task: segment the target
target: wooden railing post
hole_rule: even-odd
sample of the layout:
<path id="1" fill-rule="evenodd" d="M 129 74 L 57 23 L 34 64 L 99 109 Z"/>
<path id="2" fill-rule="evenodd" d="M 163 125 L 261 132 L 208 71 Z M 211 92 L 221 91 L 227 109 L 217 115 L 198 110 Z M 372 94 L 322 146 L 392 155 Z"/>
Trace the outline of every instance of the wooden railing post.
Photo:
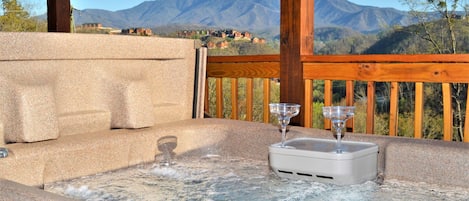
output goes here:
<path id="1" fill-rule="evenodd" d="M 312 116 L 313 112 L 312 109 L 313 97 L 312 93 L 313 89 L 313 81 L 309 79 L 308 79 L 306 80 L 305 81 L 305 101 L 303 109 L 304 115 L 305 113 L 304 120 L 304 127 L 309 128 L 313 127 L 312 126 Z"/>
<path id="2" fill-rule="evenodd" d="M 399 84 L 398 82 L 391 82 L 390 102 L 389 122 L 389 135 L 392 136 L 397 136 L 398 134 L 398 126 L 399 112 L 398 108 L 399 98 L 398 96 Z"/>
<path id="3" fill-rule="evenodd" d="M 253 119 L 253 114 L 254 100 L 253 102 L 254 97 L 253 84 L 253 79 L 251 78 L 247 78 L 246 81 L 246 120 L 248 121 L 252 121 Z"/>
<path id="4" fill-rule="evenodd" d="M 346 83 L 346 98 L 345 96 L 346 101 L 346 105 L 349 106 L 353 106 L 354 104 L 354 84 L 352 80 L 347 80 Z M 354 130 L 354 118 L 351 119 L 350 119 L 346 122 L 346 126 L 347 132 L 353 132 Z"/>
<path id="5" fill-rule="evenodd" d="M 237 120 L 239 119 L 238 112 L 238 79 L 236 78 L 231 78 L 231 114 L 231 118 Z"/>
<path id="6" fill-rule="evenodd" d="M 467 93 L 466 105 L 465 120 L 465 124 L 463 136 L 463 141 L 465 142 L 469 142 L 469 89 Z M 469 85 L 468 86 L 469 88 Z"/>
<path id="7" fill-rule="evenodd" d="M 423 138 L 423 115 L 424 111 L 423 84 L 422 82 L 417 82 L 415 85 L 415 102 L 414 121 L 414 138 L 419 139 Z"/>
<path id="8" fill-rule="evenodd" d="M 330 80 L 324 80 L 324 106 L 332 106 L 333 82 Z M 324 118 L 324 129 L 329 130 L 331 129 L 331 123 L 330 119 L 328 119 Z"/>
<path id="9" fill-rule="evenodd" d="M 270 110 L 269 106 L 271 95 L 270 91 L 271 89 L 271 80 L 267 78 L 264 78 L 263 81 L 263 122 L 265 123 L 269 123 L 270 117 Z"/>
<path id="10" fill-rule="evenodd" d="M 216 78 L 216 117 L 219 118 L 223 118 L 223 112 L 224 108 L 223 107 L 224 103 L 223 98 L 223 79 L 221 78 Z"/>
<path id="11" fill-rule="evenodd" d="M 375 104 L 375 82 L 371 81 L 369 81 L 367 85 L 367 108 L 366 127 L 366 133 L 371 134 L 375 133 L 374 132 L 374 124 Z"/>
<path id="12" fill-rule="evenodd" d="M 444 119 L 443 127 L 443 140 L 448 141 L 452 141 L 453 139 L 453 122 L 452 105 L 451 84 L 449 83 L 442 83 L 443 99 L 443 121 Z"/>

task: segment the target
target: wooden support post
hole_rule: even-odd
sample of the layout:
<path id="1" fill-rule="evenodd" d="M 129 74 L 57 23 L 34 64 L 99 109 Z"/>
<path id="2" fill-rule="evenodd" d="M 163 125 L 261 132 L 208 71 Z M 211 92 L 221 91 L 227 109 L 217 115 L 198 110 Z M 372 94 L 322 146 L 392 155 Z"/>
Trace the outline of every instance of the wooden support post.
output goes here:
<path id="1" fill-rule="evenodd" d="M 48 25 L 48 32 L 67 32 L 67 33 L 71 32 L 71 11 L 70 0 L 47 0 L 47 4 L 48 10 L 47 9 Z"/>
<path id="2" fill-rule="evenodd" d="M 301 58 L 302 55 L 313 55 L 313 33 L 314 11 L 314 0 L 281 0 L 280 29 L 280 80 L 281 84 L 280 89 L 280 102 L 286 102 L 297 103 L 304 106 L 304 92 L 303 69 Z M 304 112 L 300 112 L 300 115 L 292 119 L 291 124 L 303 126 L 304 124 Z"/>

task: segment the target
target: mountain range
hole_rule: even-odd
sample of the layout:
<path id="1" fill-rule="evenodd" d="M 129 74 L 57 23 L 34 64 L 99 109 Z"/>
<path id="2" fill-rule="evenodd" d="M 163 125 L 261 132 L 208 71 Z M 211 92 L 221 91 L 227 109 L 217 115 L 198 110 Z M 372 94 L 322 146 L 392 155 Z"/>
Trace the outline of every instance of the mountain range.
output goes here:
<path id="1" fill-rule="evenodd" d="M 232 28 L 249 31 L 256 32 L 268 30 L 278 30 L 280 19 L 280 0 L 190 0 L 154 0 L 150 1 L 146 1 L 134 7 L 127 9 L 115 11 L 111 11 L 95 9 L 74 10 L 74 16 L 75 24 L 79 25 L 85 23 L 100 23 L 106 27 L 111 27 L 120 29 L 136 27 L 141 27 L 154 28 L 163 26 L 184 25 L 223 28 Z M 396 25 L 407 25 L 411 23 L 406 12 L 397 10 L 392 8 L 382 8 L 358 5 L 345 0 L 315 0 L 315 28 L 328 27 L 345 27 L 363 33 L 376 33 L 384 28 Z"/>

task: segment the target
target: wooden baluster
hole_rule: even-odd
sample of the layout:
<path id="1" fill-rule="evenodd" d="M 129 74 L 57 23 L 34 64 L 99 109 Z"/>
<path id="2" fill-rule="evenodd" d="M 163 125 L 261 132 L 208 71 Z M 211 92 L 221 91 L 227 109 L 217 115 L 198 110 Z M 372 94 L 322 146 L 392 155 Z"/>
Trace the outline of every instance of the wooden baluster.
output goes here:
<path id="1" fill-rule="evenodd" d="M 452 141 L 453 137 L 453 124 L 452 105 L 451 88 L 451 84 L 449 83 L 442 83 L 443 97 L 443 114 L 444 118 L 443 133 L 443 140 L 448 141 Z"/>
<path id="2" fill-rule="evenodd" d="M 216 117 L 219 118 L 223 118 L 223 79 L 221 78 L 216 78 Z"/>
<path id="3" fill-rule="evenodd" d="M 209 78 L 205 79 L 205 95 L 204 97 L 205 101 L 204 106 L 204 110 L 206 114 L 210 114 L 210 110 L 209 93 L 210 90 L 209 85 L 209 79 L 207 79 Z"/>
<path id="4" fill-rule="evenodd" d="M 313 81 L 308 79 L 306 80 L 305 81 L 305 101 L 304 106 L 302 109 L 304 113 L 304 127 L 309 128 L 313 127 L 312 126 L 312 106 L 313 98 L 312 94 L 313 86 Z"/>
<path id="5" fill-rule="evenodd" d="M 270 92 L 271 88 L 270 86 L 271 80 L 268 78 L 264 78 L 263 81 L 263 122 L 265 123 L 269 123 L 270 121 L 270 110 L 269 106 L 270 102 L 270 96 L 271 96 Z"/>
<path id="6" fill-rule="evenodd" d="M 469 89 L 468 91 L 466 103 L 465 122 L 464 133 L 463 139 L 463 142 L 469 142 Z M 469 88 L 469 84 L 467 87 Z"/>
<path id="7" fill-rule="evenodd" d="M 231 108 L 232 106 L 231 118 L 236 120 L 239 119 L 238 112 L 238 79 L 236 78 L 231 78 Z"/>
<path id="8" fill-rule="evenodd" d="M 395 82 L 391 82 L 390 103 L 389 122 L 389 136 L 397 136 L 398 132 L 398 113 L 399 113 L 398 109 L 399 97 L 398 98 L 399 83 Z"/>
<path id="9" fill-rule="evenodd" d="M 371 134 L 375 133 L 374 132 L 374 123 L 375 103 L 375 82 L 371 81 L 369 81 L 367 85 L 367 108 L 366 127 L 366 133 Z"/>
<path id="10" fill-rule="evenodd" d="M 332 104 L 332 81 L 330 80 L 324 80 L 324 105 L 327 106 L 331 106 Z M 326 129 L 330 130 L 331 128 L 331 121 L 328 119 L 324 119 L 324 129 Z"/>
<path id="11" fill-rule="evenodd" d="M 352 80 L 347 80 L 346 83 L 346 105 L 349 106 L 354 106 L 354 85 Z M 354 118 L 347 120 L 346 125 L 347 132 L 353 132 L 354 130 Z"/>
<path id="12" fill-rule="evenodd" d="M 249 121 L 253 121 L 253 79 L 251 78 L 247 78 L 246 81 L 246 120 Z"/>
<path id="13" fill-rule="evenodd" d="M 423 118 L 424 110 L 423 87 L 423 83 L 418 81 L 415 85 L 415 102 L 414 121 L 414 138 L 420 139 L 424 136 L 422 136 L 423 132 Z"/>

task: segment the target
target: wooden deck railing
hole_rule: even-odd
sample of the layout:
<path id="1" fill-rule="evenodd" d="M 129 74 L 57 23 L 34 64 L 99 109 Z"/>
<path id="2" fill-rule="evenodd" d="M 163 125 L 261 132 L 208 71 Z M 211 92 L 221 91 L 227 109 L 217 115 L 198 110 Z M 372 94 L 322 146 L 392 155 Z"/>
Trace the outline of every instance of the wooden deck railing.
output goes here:
<path id="1" fill-rule="evenodd" d="M 451 83 L 469 83 L 469 55 L 368 55 L 366 56 L 302 56 L 303 70 L 303 75 L 305 86 L 305 104 L 302 109 L 305 115 L 304 120 L 305 127 L 311 127 L 312 118 L 312 104 L 313 80 L 324 80 L 324 105 L 332 105 L 332 91 L 333 81 L 340 80 L 346 82 L 346 105 L 354 105 L 354 81 L 362 81 L 367 83 L 367 103 L 372 103 L 367 105 L 366 114 L 366 133 L 374 133 L 375 93 L 375 82 L 391 82 L 389 112 L 389 136 L 395 136 L 398 132 L 398 122 L 399 82 L 410 82 L 415 83 L 414 128 L 414 138 L 422 138 L 424 107 L 424 83 L 441 83 L 443 95 L 443 115 L 444 119 L 443 128 L 443 139 L 447 141 L 453 140 L 452 90 Z M 270 78 L 278 78 L 280 70 L 280 57 L 276 55 L 266 55 L 264 56 L 229 56 L 209 57 L 207 67 L 207 78 L 216 78 L 216 117 L 223 118 L 223 103 L 222 78 L 231 78 L 232 98 L 232 118 L 237 120 L 237 78 L 247 78 L 246 107 L 252 109 L 252 79 L 261 77 L 264 81 L 263 122 L 269 122 L 269 115 L 268 104 L 270 100 Z M 252 110 L 247 109 L 246 120 L 252 120 Z M 463 141 L 469 142 L 469 134 L 464 136 Z M 464 133 L 469 133 L 469 126 L 465 126 Z M 326 121 L 323 127 L 330 128 L 330 124 Z M 466 107 L 465 115 L 469 116 L 469 107 Z M 469 125 L 469 118 L 465 118 L 465 125 Z M 347 127 L 354 128 L 351 120 Z M 206 104 L 206 111 L 210 108 Z"/>
<path id="2" fill-rule="evenodd" d="M 216 78 L 216 118 L 223 118 L 223 85 L 222 78 L 231 78 L 231 111 L 231 119 L 238 119 L 238 78 L 246 78 L 246 111 L 246 120 L 252 121 L 253 95 L 253 78 L 259 78 L 263 79 L 263 86 L 265 90 L 263 90 L 263 122 L 268 123 L 269 121 L 269 112 L 268 105 L 270 101 L 270 92 L 271 78 L 279 78 L 280 62 L 279 64 L 280 59 L 278 55 L 266 55 L 262 56 L 227 56 L 209 57 L 207 65 L 207 78 Z M 209 87 L 206 87 L 206 98 L 208 98 L 208 94 Z M 208 105 L 206 104 L 205 110 L 208 111 Z M 204 103 L 209 103 L 208 99 Z"/>

